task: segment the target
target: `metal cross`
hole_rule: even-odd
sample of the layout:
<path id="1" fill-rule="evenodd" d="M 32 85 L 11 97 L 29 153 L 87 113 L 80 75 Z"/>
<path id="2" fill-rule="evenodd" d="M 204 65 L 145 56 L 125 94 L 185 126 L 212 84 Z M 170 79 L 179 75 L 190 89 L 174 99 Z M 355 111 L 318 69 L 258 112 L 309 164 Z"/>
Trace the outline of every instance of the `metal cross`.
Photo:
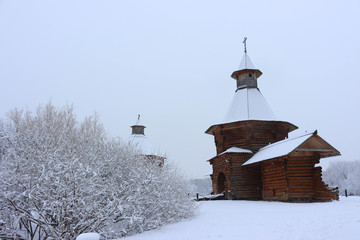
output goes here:
<path id="1" fill-rule="evenodd" d="M 244 37 L 244 42 L 243 40 L 244 45 L 244 49 L 245 53 L 247 53 L 246 42 L 247 38 L 245 37 Z"/>

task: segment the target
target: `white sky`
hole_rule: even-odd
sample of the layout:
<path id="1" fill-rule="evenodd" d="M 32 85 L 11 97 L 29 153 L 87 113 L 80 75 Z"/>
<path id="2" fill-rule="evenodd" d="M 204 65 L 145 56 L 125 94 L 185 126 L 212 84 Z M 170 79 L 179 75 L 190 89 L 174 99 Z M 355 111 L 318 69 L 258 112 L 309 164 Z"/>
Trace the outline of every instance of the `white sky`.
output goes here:
<path id="1" fill-rule="evenodd" d="M 130 125 L 134 124 L 139 112 L 146 127 L 145 133 L 156 148 L 166 153 L 169 159 L 178 163 L 187 175 L 193 177 L 203 177 L 212 172 L 207 160 L 215 155 L 215 145 L 212 136 L 203 133 L 208 127 L 222 121 L 233 96 L 236 84 L 230 76 L 239 66 L 243 52 L 242 39 L 247 36 L 248 53 L 254 65 L 264 73 L 258 80 L 259 87 L 278 119 L 290 121 L 304 131 L 318 129 L 318 134 L 340 151 L 344 160 L 359 159 L 360 137 L 360 76 L 360 1 L 300 1 L 296 3 L 285 1 L 156 1 L 92 1 L 88 0 L 34 1 L 0 0 L 0 117 L 15 107 L 35 109 L 38 104 L 50 101 L 58 107 L 73 102 L 79 119 L 97 112 L 106 129 L 113 135 L 126 139 L 131 133 Z"/>

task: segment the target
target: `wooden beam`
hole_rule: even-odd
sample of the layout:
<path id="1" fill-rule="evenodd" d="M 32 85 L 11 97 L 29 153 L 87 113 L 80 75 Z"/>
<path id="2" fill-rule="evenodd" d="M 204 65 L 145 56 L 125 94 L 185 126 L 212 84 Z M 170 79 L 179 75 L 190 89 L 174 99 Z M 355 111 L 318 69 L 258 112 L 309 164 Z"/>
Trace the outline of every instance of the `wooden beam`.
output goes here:
<path id="1" fill-rule="evenodd" d="M 331 149 L 320 149 L 304 148 L 297 148 L 296 151 L 303 151 L 318 152 L 333 152 L 333 150 Z"/>

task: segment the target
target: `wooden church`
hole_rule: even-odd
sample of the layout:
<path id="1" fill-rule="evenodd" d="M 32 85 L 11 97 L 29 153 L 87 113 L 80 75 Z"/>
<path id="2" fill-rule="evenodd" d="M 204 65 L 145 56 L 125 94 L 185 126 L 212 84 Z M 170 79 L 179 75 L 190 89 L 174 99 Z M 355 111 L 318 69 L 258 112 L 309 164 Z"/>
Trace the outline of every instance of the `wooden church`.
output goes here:
<path id="1" fill-rule="evenodd" d="M 294 124 L 276 119 L 270 107 L 258 88 L 257 80 L 263 74 L 260 70 L 254 67 L 246 51 L 246 38 L 244 39 L 245 51 L 239 70 L 232 73 L 231 77 L 236 80 L 236 92 L 223 122 L 210 127 L 206 132 L 214 136 L 217 155 L 209 160 L 213 170 L 212 177 L 213 194 L 223 193 L 226 199 L 268 200 L 277 201 L 331 201 L 339 198 L 337 189 L 330 189 L 322 180 L 321 166 L 315 166 L 322 158 L 340 155 L 338 151 L 318 135 L 317 131 L 292 138 L 288 138 L 288 133 L 298 128 Z"/>

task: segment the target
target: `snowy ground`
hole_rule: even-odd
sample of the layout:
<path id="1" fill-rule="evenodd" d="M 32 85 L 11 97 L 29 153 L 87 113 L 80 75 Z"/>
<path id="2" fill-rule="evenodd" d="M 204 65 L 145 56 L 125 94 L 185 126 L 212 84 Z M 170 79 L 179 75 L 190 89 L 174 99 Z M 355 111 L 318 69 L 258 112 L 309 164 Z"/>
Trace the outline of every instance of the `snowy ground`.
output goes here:
<path id="1" fill-rule="evenodd" d="M 196 239 L 250 239 L 255 240 L 259 239 L 276 240 L 282 239 L 291 240 L 336 240 L 340 239 L 351 240 L 360 240 L 360 197 L 341 197 L 340 201 L 336 201 L 327 203 L 289 203 L 254 201 L 215 201 L 199 202 L 200 208 L 198 216 L 192 219 L 173 224 L 168 225 L 161 228 L 125 238 L 127 240 L 173 240 Z"/>

